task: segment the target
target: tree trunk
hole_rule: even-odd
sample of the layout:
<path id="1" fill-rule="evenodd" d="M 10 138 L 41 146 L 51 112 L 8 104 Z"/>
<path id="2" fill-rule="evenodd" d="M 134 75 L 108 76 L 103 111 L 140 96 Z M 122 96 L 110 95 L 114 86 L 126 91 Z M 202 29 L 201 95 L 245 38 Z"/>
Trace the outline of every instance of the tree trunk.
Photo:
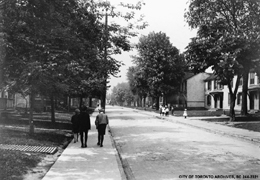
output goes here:
<path id="1" fill-rule="evenodd" d="M 242 94 L 242 99 L 241 114 L 243 115 L 247 115 L 248 113 L 247 101 L 248 85 L 248 78 L 249 70 L 247 73 L 246 71 L 243 75 L 243 79 Z"/>
<path id="2" fill-rule="evenodd" d="M 34 92 L 31 92 L 30 97 L 30 108 L 29 123 L 29 133 L 30 135 L 34 135 L 34 127 L 33 116 L 33 112 L 34 108 L 33 110 L 34 106 L 34 95 L 35 97 Z"/>
<path id="3" fill-rule="evenodd" d="M 236 97 L 234 96 L 236 95 L 232 95 L 231 97 L 230 108 L 230 115 L 229 113 L 230 118 L 230 122 L 236 121 L 235 120 L 235 109 L 234 111 Z"/>
<path id="4" fill-rule="evenodd" d="M 52 95 L 50 96 L 51 104 L 51 122 L 54 123 L 55 123 L 55 103 L 54 96 Z"/>
<path id="5" fill-rule="evenodd" d="M 89 107 L 92 107 L 92 97 L 89 97 Z"/>
<path id="6" fill-rule="evenodd" d="M 232 91 L 232 87 L 231 84 L 228 84 L 228 86 L 230 97 L 230 113 L 229 111 L 230 116 L 230 120 L 231 122 L 235 121 L 235 109 L 234 111 L 236 99 L 238 89 L 241 76 L 237 76 L 237 79 L 235 85 L 234 91 Z"/>
<path id="7" fill-rule="evenodd" d="M 141 96 L 138 96 L 138 101 L 137 99 L 138 104 L 138 107 L 142 107 L 141 98 Z"/>
<path id="8" fill-rule="evenodd" d="M 55 103 L 54 109 L 58 109 L 58 102 L 56 97 L 54 97 L 54 105 Z"/>
<path id="9" fill-rule="evenodd" d="M 143 99 L 143 106 L 145 109 L 146 105 L 146 96 L 144 96 Z"/>
<path id="10" fill-rule="evenodd" d="M 82 106 L 83 98 L 81 95 L 79 98 L 79 107 L 81 110 Z"/>
<path id="11" fill-rule="evenodd" d="M 159 110 L 159 106 L 160 98 L 158 95 L 156 98 L 156 110 Z"/>
<path id="12" fill-rule="evenodd" d="M 28 112 L 28 100 L 25 98 L 26 105 L 25 109 L 25 113 L 27 116 Z"/>
<path id="13" fill-rule="evenodd" d="M 163 104 L 165 107 L 166 103 L 166 96 L 167 95 L 163 94 Z"/>
<path id="14" fill-rule="evenodd" d="M 70 104 L 71 98 L 69 96 L 67 102 L 68 112 L 70 112 L 70 111 L 71 105 L 70 107 L 71 102 Z"/>

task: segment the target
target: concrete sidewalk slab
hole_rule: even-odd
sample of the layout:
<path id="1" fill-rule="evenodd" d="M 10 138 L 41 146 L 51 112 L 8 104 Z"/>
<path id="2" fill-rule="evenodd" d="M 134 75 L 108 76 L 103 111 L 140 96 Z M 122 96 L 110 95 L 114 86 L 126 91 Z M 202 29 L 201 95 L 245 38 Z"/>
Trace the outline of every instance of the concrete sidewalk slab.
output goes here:
<path id="1" fill-rule="evenodd" d="M 76 143 L 72 140 L 71 142 L 48 172 L 46 174 L 43 180 L 97 180 L 119 180 L 124 179 L 122 171 L 120 168 L 116 149 L 113 147 L 112 143 L 108 129 L 104 138 L 104 147 L 99 147 L 97 144 L 97 131 L 94 125 L 95 118 L 97 113 L 92 113 L 91 120 L 92 128 L 89 133 L 87 144 L 88 148 L 81 148 L 81 143 L 79 142 Z"/>

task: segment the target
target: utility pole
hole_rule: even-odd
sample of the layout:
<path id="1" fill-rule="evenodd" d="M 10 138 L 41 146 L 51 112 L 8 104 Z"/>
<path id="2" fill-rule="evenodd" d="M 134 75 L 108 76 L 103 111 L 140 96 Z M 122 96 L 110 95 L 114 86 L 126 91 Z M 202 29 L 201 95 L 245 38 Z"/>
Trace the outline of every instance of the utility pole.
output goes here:
<path id="1" fill-rule="evenodd" d="M 107 28 L 108 24 L 108 18 L 107 9 L 106 7 L 105 22 L 105 31 L 104 46 L 104 60 L 106 64 L 107 61 L 107 50 L 108 34 Z M 107 71 L 105 71 L 104 80 L 104 84 L 103 91 L 101 97 L 101 106 L 105 111 L 106 102 L 106 98 L 107 84 L 107 80 L 108 74 L 107 76 Z"/>

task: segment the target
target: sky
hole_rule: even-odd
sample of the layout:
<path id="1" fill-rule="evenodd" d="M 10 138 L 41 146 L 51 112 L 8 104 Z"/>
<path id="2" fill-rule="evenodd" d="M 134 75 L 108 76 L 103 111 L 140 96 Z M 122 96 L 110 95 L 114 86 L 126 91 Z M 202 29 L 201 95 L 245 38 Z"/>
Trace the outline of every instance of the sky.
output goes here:
<path id="1" fill-rule="evenodd" d="M 139 31 L 139 36 L 130 40 L 133 43 L 138 43 L 138 38 L 142 35 L 147 35 L 151 32 L 161 32 L 165 33 L 169 37 L 172 44 L 174 46 L 182 52 L 184 52 L 186 47 L 190 41 L 190 37 L 191 38 L 196 36 L 196 30 L 193 30 L 189 27 L 184 18 L 185 9 L 187 9 L 188 5 L 187 0 L 143 0 L 145 4 L 139 12 L 144 15 L 144 21 L 148 22 L 148 27 L 141 31 Z M 112 88 L 119 83 L 123 82 L 127 82 L 126 74 L 129 67 L 134 65 L 130 56 L 131 55 L 136 55 L 136 50 L 129 52 L 122 52 L 122 54 L 114 56 L 117 60 L 121 60 L 124 64 L 120 69 L 119 77 L 110 77 L 110 81 L 109 85 L 111 86 L 107 92 L 111 92 Z M 111 4 L 118 4 L 121 0 L 110 0 Z M 138 1 L 131 0 L 130 4 Z"/>

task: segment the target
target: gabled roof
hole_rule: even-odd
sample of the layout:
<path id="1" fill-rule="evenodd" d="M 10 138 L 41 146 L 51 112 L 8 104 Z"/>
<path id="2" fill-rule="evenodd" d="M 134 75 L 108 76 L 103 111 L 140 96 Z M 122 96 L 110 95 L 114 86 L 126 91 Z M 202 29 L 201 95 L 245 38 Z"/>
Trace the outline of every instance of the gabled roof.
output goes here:
<path id="1" fill-rule="evenodd" d="M 215 74 L 211 74 L 209 77 L 204 80 L 205 81 L 215 80 L 217 77 Z"/>
<path id="2" fill-rule="evenodd" d="M 194 76 L 196 74 L 189 72 L 185 72 L 185 74 L 183 80 L 186 80 Z"/>

